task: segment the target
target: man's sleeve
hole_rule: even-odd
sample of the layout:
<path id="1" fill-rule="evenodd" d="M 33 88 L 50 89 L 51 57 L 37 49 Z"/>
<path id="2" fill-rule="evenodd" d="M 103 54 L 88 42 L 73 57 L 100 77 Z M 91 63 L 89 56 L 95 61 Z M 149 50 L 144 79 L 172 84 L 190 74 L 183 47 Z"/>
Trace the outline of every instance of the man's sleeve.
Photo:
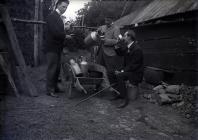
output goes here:
<path id="1" fill-rule="evenodd" d="M 122 56 L 124 56 L 127 52 L 127 44 L 123 41 L 125 40 L 121 40 L 119 41 L 118 41 L 117 45 L 116 43 L 117 48 L 115 48 L 115 50 L 117 54 L 117 55 Z"/>
<path id="2" fill-rule="evenodd" d="M 97 31 L 99 34 L 100 35 L 104 35 L 104 26 L 99 26 L 101 27 L 98 27 Z"/>
<path id="3" fill-rule="evenodd" d="M 101 26 L 99 27 L 98 27 L 97 31 L 102 31 L 102 26 Z"/>
<path id="4" fill-rule="evenodd" d="M 54 37 L 54 38 L 58 39 L 62 39 L 61 40 L 65 38 L 65 35 L 64 28 L 61 27 L 63 27 L 59 21 L 57 20 L 60 20 L 56 17 L 52 15 L 48 17 L 47 22 L 48 26 L 48 30 L 51 32 Z"/>
<path id="5" fill-rule="evenodd" d="M 115 27 L 114 36 L 115 39 L 118 39 L 120 34 L 120 30 L 119 27 Z"/>
<path id="6" fill-rule="evenodd" d="M 105 39 L 105 41 L 104 45 L 112 46 L 116 44 L 117 43 L 117 39 L 118 39 L 120 33 L 120 29 L 117 27 L 116 27 L 113 29 L 113 33 L 112 38 Z"/>

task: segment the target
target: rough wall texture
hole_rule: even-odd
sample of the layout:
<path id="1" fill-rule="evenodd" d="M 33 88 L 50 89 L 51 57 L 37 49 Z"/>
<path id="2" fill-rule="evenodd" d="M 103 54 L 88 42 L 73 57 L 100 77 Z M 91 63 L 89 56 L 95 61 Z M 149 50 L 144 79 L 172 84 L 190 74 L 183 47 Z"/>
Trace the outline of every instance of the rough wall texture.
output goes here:
<path id="1" fill-rule="evenodd" d="M 13 22 L 14 28 L 22 51 L 27 65 L 33 65 L 34 61 L 33 63 L 34 42 L 34 28 L 33 24 L 29 24 L 23 23 Z M 34 19 L 34 12 L 35 4 L 35 0 L 7 0 L 7 6 L 9 10 L 10 16 L 13 18 L 25 19 L 32 20 Z M 45 21 L 45 17 L 48 15 L 49 11 L 49 7 L 51 3 L 51 0 L 44 0 L 42 4 L 43 8 L 43 13 L 44 19 Z"/>
<path id="2" fill-rule="evenodd" d="M 34 35 L 33 24 L 18 23 L 14 22 L 13 23 L 14 27 L 19 43 L 27 65 L 29 65 L 33 64 L 33 47 Z M 27 19 L 33 19 L 34 17 L 34 0 L 7 0 L 7 6 L 9 10 L 10 15 L 12 18 Z"/>

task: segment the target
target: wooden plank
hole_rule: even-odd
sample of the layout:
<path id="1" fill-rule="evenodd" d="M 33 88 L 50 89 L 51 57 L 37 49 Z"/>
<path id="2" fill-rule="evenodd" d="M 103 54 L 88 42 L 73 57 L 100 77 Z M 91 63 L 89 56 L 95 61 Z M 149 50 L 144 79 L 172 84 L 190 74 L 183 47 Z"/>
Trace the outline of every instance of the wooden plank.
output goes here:
<path id="1" fill-rule="evenodd" d="M 96 30 L 99 28 L 97 27 L 93 27 L 81 26 L 72 26 L 72 28 L 83 28 Z"/>
<path id="2" fill-rule="evenodd" d="M 19 97 L 19 93 L 15 83 L 13 79 L 10 71 L 8 67 L 8 65 L 5 61 L 2 55 L 0 53 L 0 64 L 5 74 L 7 75 L 8 79 L 9 82 L 13 89 L 16 96 L 17 97 Z"/>
<path id="3" fill-rule="evenodd" d="M 6 30 L 8 34 L 9 39 L 11 44 L 11 49 L 12 49 L 16 59 L 19 64 L 24 67 L 26 66 L 25 61 L 23 57 L 22 52 L 20 50 L 22 49 L 20 49 L 18 41 L 16 35 L 14 31 L 14 29 L 11 22 L 8 11 L 4 5 L 0 5 L 0 13 L 2 17 L 4 23 L 6 27 Z"/>
<path id="4" fill-rule="evenodd" d="M 10 44 L 9 41 L 8 37 L 6 35 L 7 32 L 4 26 L 2 25 L 4 24 L 0 24 L 0 52 L 1 54 L 3 50 L 3 52 L 6 51 L 7 53 L 7 46 Z"/>
<path id="5" fill-rule="evenodd" d="M 46 22 L 41 20 L 31 20 L 21 19 L 15 18 L 11 18 L 12 21 L 17 22 L 27 23 L 32 24 L 46 24 Z"/>
<path id="6" fill-rule="evenodd" d="M 154 39 L 170 37 L 175 37 L 179 38 L 185 36 L 196 36 L 196 32 L 193 31 L 195 30 L 197 25 L 195 21 L 194 22 L 188 21 L 190 22 L 183 22 L 171 23 L 155 25 L 146 26 L 138 27 L 134 29 L 135 31 L 137 40 L 141 40 Z"/>
<path id="7" fill-rule="evenodd" d="M 41 64 L 41 60 L 42 60 L 44 55 L 43 50 L 43 24 L 39 25 L 39 58 Z M 39 20 L 43 20 L 43 0 L 40 0 L 39 9 Z"/>
<path id="8" fill-rule="evenodd" d="M 38 66 L 39 61 L 38 59 L 39 55 L 38 57 L 39 51 L 39 28 L 37 24 L 35 24 L 34 27 L 34 66 Z M 39 0 L 35 0 L 35 9 L 34 13 L 35 11 L 34 20 L 38 20 L 39 18 Z"/>
<path id="9" fill-rule="evenodd" d="M 5 5 L 0 4 L 0 13 L 1 15 L 6 28 L 11 45 L 9 46 L 13 53 L 14 57 L 20 68 L 20 70 L 23 74 L 24 78 L 24 80 L 19 79 L 21 80 L 19 81 L 24 83 L 23 84 L 28 90 L 30 96 L 37 96 L 37 91 L 35 87 L 32 83 L 30 78 L 27 72 L 26 64 L 20 48 L 15 32 L 10 18 L 9 13 Z"/>
<path id="10" fill-rule="evenodd" d="M 20 18 L 11 18 L 11 21 L 16 22 L 22 23 L 35 24 L 46 24 L 46 22 L 45 21 L 35 20 L 19 19 Z M 4 20 L 0 19 L 0 23 L 4 22 L 2 21 Z"/>
<path id="11" fill-rule="evenodd" d="M 165 54 L 161 53 L 159 54 L 149 53 L 151 54 L 144 53 L 144 57 L 147 59 L 144 59 L 144 62 L 145 66 L 149 66 L 156 67 L 164 69 L 166 69 L 178 71 L 198 71 L 198 67 L 197 62 L 198 58 L 197 54 L 192 55 L 188 55 L 170 54 Z"/>

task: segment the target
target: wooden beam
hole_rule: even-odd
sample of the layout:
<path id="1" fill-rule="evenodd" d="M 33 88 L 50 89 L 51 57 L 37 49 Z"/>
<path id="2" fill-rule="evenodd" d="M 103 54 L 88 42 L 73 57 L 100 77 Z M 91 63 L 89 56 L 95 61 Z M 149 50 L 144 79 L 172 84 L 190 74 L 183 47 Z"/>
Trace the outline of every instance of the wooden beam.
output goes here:
<path id="1" fill-rule="evenodd" d="M 97 30 L 99 28 L 97 27 L 93 27 L 81 26 L 72 26 L 70 27 L 77 28 L 81 28 L 92 29 Z"/>
<path id="2" fill-rule="evenodd" d="M 45 26 L 46 22 L 45 21 L 33 20 L 21 19 L 15 18 L 11 18 L 11 21 L 16 22 L 22 23 L 33 24 L 44 24 Z M 0 18 L 0 23 L 3 22 L 2 18 L 1 20 Z"/>
<path id="3" fill-rule="evenodd" d="M 38 57 L 39 59 L 39 54 L 38 56 L 39 52 L 39 28 L 37 24 L 34 24 L 34 66 L 38 66 L 39 61 Z M 38 20 L 39 18 L 39 2 L 40 4 L 39 0 L 35 0 L 35 9 L 34 13 L 35 11 L 34 20 Z"/>
<path id="4" fill-rule="evenodd" d="M 20 68 L 21 73 L 23 73 L 24 80 L 20 80 L 20 82 L 24 82 L 21 84 L 27 88 L 30 95 L 33 96 L 37 96 L 37 91 L 35 87 L 32 83 L 30 78 L 27 72 L 26 64 L 20 48 L 17 38 L 15 33 L 14 28 L 11 21 L 9 13 L 5 5 L 0 4 L 0 13 L 5 26 L 8 34 L 8 37 L 10 41 L 11 45 L 9 46 L 12 51 L 14 56 L 13 56 L 16 61 L 18 64 Z"/>
<path id="5" fill-rule="evenodd" d="M 8 65 L 4 59 L 1 53 L 0 56 L 0 64 L 4 72 L 7 76 L 8 80 L 14 91 L 16 97 L 19 97 L 19 93 L 17 88 L 13 79 L 10 71 L 8 67 Z"/>
<path id="6" fill-rule="evenodd" d="M 14 22 L 17 22 L 31 24 L 37 24 L 46 25 L 46 23 L 47 22 L 43 21 L 42 20 L 43 19 L 41 15 L 42 14 L 41 10 L 42 12 L 42 8 L 40 11 L 41 13 L 40 14 L 40 18 L 41 20 L 28 20 L 24 19 L 12 18 L 10 19 Z M 70 27 L 77 28 L 83 28 L 92 29 L 96 29 L 99 27 L 94 27 L 80 26 L 72 26 Z M 0 18 L 0 22 L 3 22 L 2 18 L 1 20 Z"/>
<path id="7" fill-rule="evenodd" d="M 17 22 L 27 23 L 32 24 L 46 24 L 46 22 L 45 21 L 33 20 L 20 19 L 16 18 L 11 18 L 12 21 Z"/>
<path id="8" fill-rule="evenodd" d="M 39 58 L 41 64 L 41 61 L 44 55 L 43 50 L 43 24 L 42 24 L 40 25 L 39 26 Z M 43 0 L 40 0 L 39 9 L 39 20 L 43 20 Z"/>
<path id="9" fill-rule="evenodd" d="M 11 22 L 7 8 L 3 5 L 0 4 L 0 13 L 2 17 L 2 19 L 4 23 L 5 24 L 9 39 L 10 39 L 11 46 L 11 50 L 12 49 L 14 54 L 17 61 L 20 65 L 21 66 L 25 67 L 26 66 L 25 61 L 22 54 L 18 41 L 16 35 L 14 31 L 14 29 Z"/>

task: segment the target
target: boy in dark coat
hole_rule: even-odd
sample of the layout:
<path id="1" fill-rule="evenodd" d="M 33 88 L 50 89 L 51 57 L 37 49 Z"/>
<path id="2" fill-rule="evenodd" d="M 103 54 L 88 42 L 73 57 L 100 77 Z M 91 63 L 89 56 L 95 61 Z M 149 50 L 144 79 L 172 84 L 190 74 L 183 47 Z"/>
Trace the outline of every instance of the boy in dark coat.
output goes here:
<path id="1" fill-rule="evenodd" d="M 65 12 L 69 4 L 69 1 L 67 0 L 58 0 L 57 4 L 56 5 L 56 9 L 50 13 L 47 19 L 47 32 L 46 37 L 47 43 L 45 51 L 46 51 L 47 63 L 47 81 L 46 85 L 47 91 L 47 95 L 54 97 L 58 97 L 55 93 L 55 89 L 57 89 L 58 75 L 59 77 L 60 67 L 60 62 L 61 54 L 63 47 L 63 43 L 65 38 L 69 38 L 69 36 L 65 34 L 64 28 L 64 24 L 62 18 L 61 20 L 61 15 Z"/>

